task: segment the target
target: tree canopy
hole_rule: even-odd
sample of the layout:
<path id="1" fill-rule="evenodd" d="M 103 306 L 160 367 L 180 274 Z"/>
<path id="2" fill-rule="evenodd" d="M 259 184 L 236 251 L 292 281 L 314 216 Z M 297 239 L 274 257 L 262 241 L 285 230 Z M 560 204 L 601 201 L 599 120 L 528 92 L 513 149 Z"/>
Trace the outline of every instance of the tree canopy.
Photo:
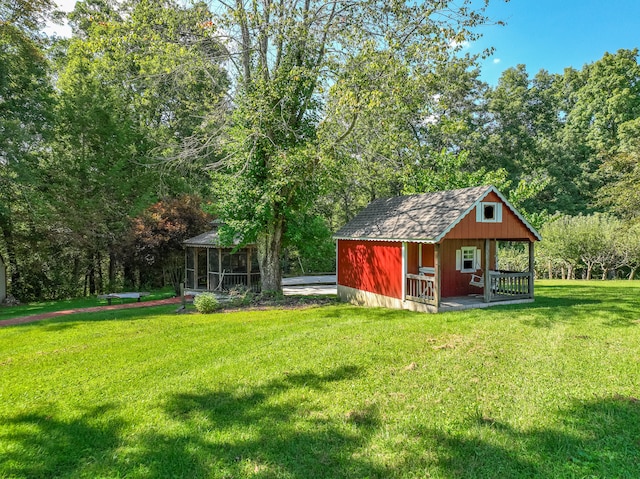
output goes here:
<path id="1" fill-rule="evenodd" d="M 525 64 L 506 70 L 495 86 L 482 82 L 478 56 L 467 55 L 461 45 L 476 38 L 480 26 L 494 23 L 484 15 L 487 2 L 346 0 L 262 0 L 184 4 L 173 0 L 87 0 L 78 2 L 69 17 L 73 32 L 70 38 L 48 38 L 40 32 L 44 22 L 58 16 L 49 0 L 17 1 L 0 4 L 0 249 L 9 266 L 12 292 L 25 300 L 93 293 L 122 287 L 169 282 L 166 268 L 154 268 L 133 252 L 149 247 L 168 260 L 180 254 L 179 233 L 160 245 L 135 234 L 143 229 L 160 238 L 160 210 L 171 210 L 171 226 L 191 224 L 190 234 L 208 226 L 196 212 L 200 206 L 223 222 L 222 235 L 258 244 L 263 289 L 278 292 L 283 269 L 303 271 L 329 269 L 334 263 L 331 234 L 374 198 L 494 183 L 549 240 L 540 250 L 539 260 L 569 276 L 582 267 L 587 275 L 624 267 L 632 278 L 638 265 L 635 245 L 640 206 L 640 143 L 640 69 L 637 49 L 612 52 L 580 69 L 568 68 L 562 73 L 528 72 Z M 584 240 L 582 251 L 572 237 L 596 229 L 607 244 Z"/>

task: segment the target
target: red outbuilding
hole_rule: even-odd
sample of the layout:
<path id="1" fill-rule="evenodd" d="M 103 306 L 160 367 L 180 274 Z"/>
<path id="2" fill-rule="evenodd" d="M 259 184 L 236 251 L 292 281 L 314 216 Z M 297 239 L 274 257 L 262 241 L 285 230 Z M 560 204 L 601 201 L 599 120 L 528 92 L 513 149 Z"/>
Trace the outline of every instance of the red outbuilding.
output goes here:
<path id="1" fill-rule="evenodd" d="M 375 200 L 333 236 L 337 241 L 337 282 L 338 294 L 342 299 L 358 304 L 433 312 L 472 307 L 485 307 L 500 301 L 532 302 L 534 294 L 534 242 L 541 239 L 540 235 L 504 197 L 494 186 L 483 186 L 426 194 L 396 197 Z M 527 243 L 529 263 L 527 271 L 506 271 L 499 269 L 498 244 L 502 241 Z"/>

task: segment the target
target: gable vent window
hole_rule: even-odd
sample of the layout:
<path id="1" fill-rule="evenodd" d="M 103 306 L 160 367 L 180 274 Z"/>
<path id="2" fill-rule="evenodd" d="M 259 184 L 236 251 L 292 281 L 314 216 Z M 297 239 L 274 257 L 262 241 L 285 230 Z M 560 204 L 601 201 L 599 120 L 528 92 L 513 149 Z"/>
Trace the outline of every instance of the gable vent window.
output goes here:
<path id="1" fill-rule="evenodd" d="M 494 223 L 498 223 L 502 222 L 502 204 L 495 202 L 481 202 L 476 209 L 476 218 L 477 222 Z"/>

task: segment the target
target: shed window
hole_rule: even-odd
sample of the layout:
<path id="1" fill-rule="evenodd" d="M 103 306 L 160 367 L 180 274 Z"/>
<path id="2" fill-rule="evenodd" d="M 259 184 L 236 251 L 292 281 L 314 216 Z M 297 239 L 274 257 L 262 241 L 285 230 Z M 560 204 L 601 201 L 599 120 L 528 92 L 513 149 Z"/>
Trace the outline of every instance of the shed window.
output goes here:
<path id="1" fill-rule="evenodd" d="M 460 271 L 464 273 L 475 272 L 481 268 L 481 250 L 475 247 L 462 247 L 461 249 L 456 251 L 456 270 Z"/>
<path id="2" fill-rule="evenodd" d="M 462 248 L 462 271 L 475 269 L 474 268 L 475 252 L 475 248 Z"/>
<path id="3" fill-rule="evenodd" d="M 497 202 L 481 202 L 476 209 L 476 222 L 493 222 L 498 223 L 502 222 L 502 204 Z"/>

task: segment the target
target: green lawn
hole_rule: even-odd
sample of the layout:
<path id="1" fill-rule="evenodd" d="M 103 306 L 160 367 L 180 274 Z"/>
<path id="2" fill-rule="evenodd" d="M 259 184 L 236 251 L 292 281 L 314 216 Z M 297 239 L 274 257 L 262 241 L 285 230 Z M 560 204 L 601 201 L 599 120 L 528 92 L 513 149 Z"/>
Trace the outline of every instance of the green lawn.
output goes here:
<path id="1" fill-rule="evenodd" d="M 231 313 L 174 315 L 172 307 L 79 314 L 54 320 L 0 329 L 0 477 L 33 478 L 69 477 L 140 478 L 170 477 L 201 478 L 640 478 L 640 282 L 541 282 L 537 284 L 535 304 L 435 315 L 337 305 L 295 310 L 244 311 Z"/>

